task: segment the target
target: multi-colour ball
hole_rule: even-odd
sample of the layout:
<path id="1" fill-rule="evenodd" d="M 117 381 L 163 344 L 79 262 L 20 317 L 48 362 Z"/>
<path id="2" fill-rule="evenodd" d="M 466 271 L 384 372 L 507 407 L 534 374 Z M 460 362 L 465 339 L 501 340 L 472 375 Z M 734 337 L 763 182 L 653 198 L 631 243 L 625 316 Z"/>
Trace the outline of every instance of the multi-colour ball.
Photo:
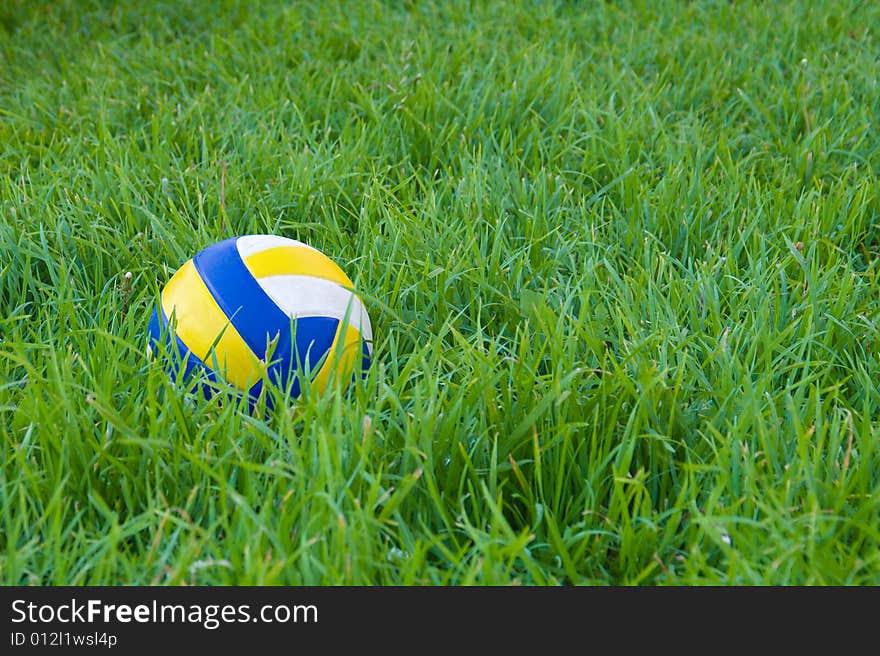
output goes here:
<path id="1" fill-rule="evenodd" d="M 180 267 L 162 290 L 160 302 L 149 322 L 151 353 L 161 344 L 171 363 L 186 378 L 200 369 L 210 381 L 227 383 L 256 400 L 267 380 L 298 398 L 306 377 L 312 390 L 325 391 L 332 379 L 346 383 L 369 368 L 372 354 L 372 330 L 368 314 L 360 298 L 353 292 L 353 283 L 337 264 L 318 250 L 298 241 L 273 235 L 249 235 L 230 238 L 206 247 Z"/>

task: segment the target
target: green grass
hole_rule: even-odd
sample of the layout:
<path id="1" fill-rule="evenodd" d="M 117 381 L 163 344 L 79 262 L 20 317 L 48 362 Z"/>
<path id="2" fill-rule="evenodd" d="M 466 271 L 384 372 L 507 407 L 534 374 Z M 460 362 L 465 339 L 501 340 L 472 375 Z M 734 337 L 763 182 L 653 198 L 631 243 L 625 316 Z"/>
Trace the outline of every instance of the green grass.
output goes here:
<path id="1" fill-rule="evenodd" d="M 295 3 L 10 1 L 0 7 L 0 578 L 4 584 L 880 584 L 880 82 L 880 6 L 869 2 Z M 366 302 L 376 334 L 375 366 L 348 394 L 313 395 L 258 419 L 239 407 L 186 395 L 145 352 L 147 315 L 170 274 L 197 250 L 229 236 L 261 231 L 300 239 L 326 252 L 350 274 Z"/>

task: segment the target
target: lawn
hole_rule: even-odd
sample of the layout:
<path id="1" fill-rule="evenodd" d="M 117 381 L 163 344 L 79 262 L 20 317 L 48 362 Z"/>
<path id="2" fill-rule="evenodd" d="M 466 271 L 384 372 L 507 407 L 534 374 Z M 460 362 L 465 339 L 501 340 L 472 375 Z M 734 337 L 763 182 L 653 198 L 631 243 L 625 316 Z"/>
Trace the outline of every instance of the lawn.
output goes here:
<path id="1" fill-rule="evenodd" d="M 62 2 L 11 0 L 0 7 L 0 576 L 2 584 L 348 584 L 877 585 L 880 577 L 880 5 L 869 2 L 302 2 Z M 254 414 L 245 405 L 193 395 L 146 356 L 147 322 L 164 283 L 195 252 L 223 238 L 267 232 L 301 240 L 327 253 L 352 277 L 373 321 L 375 357 L 368 376 L 343 393 L 309 394 Z"/>

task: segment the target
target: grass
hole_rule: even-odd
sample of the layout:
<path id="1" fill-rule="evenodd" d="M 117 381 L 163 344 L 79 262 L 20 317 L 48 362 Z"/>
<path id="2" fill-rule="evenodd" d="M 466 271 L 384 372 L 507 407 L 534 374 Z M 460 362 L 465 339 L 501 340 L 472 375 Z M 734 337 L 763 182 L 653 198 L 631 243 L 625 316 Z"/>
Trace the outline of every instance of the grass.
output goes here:
<path id="1" fill-rule="evenodd" d="M 11 0 L 0 8 L 0 578 L 3 584 L 367 584 L 880 585 L 880 82 L 880 7 L 869 2 L 539 2 L 193 3 Z M 235 234 L 266 232 L 301 239 L 333 257 L 355 281 L 373 320 L 376 359 L 368 377 L 344 394 L 308 395 L 292 410 L 283 402 L 266 418 L 187 394 L 145 355 L 147 313 L 173 271 L 201 247 Z"/>

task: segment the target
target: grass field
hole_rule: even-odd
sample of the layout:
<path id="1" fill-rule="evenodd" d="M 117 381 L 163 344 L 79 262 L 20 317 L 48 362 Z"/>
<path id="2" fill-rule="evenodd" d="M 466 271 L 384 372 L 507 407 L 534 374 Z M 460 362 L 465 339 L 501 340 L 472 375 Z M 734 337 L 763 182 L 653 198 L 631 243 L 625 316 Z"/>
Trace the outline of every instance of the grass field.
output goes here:
<path id="1" fill-rule="evenodd" d="M 880 5 L 868 2 L 366 2 L 12 2 L 0 6 L 0 578 L 3 584 L 880 584 Z M 212 242 L 245 233 L 273 233 L 306 241 L 334 258 L 354 280 L 373 320 L 376 358 L 368 377 L 344 394 L 306 395 L 295 412 L 282 403 L 267 417 L 184 393 L 145 352 L 147 318 L 164 283 L 185 260 Z"/>

